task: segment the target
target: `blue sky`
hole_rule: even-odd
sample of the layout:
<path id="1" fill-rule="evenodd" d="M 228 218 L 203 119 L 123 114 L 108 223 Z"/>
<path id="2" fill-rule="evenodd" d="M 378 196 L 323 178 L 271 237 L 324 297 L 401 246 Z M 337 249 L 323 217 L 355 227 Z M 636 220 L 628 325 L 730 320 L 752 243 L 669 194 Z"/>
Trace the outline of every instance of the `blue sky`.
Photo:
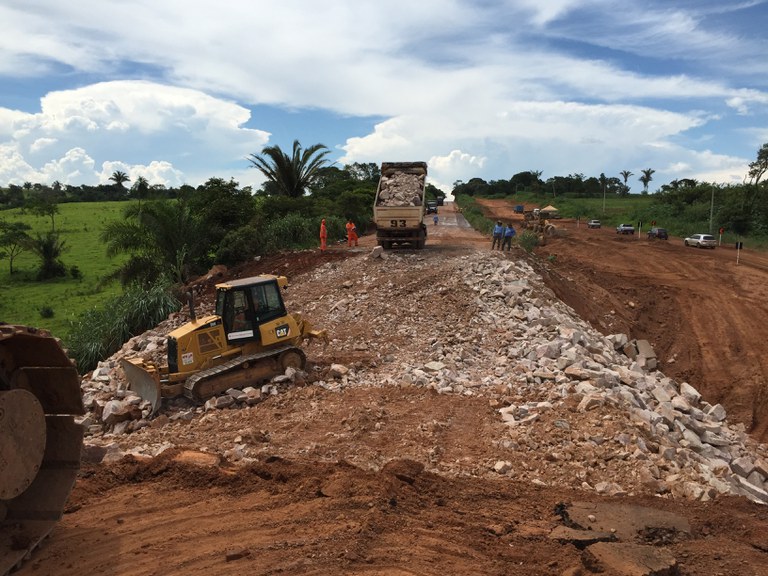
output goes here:
<path id="1" fill-rule="evenodd" d="M 332 151 L 328 157 L 337 163 L 427 160 L 430 182 L 449 192 L 454 181 L 507 179 L 519 171 L 540 170 L 543 178 L 572 174 L 617 176 L 629 169 L 631 190 L 639 193 L 641 169 L 655 169 L 650 191 L 679 177 L 725 183 L 742 181 L 761 144 L 768 142 L 768 0 L 438 0 L 372 2 L 344 0 L 226 0 L 218 3 L 195 0 L 4 0 L 0 8 L 0 185 L 31 183 L 105 184 L 116 169 L 159 185 L 201 184 L 213 176 L 257 187 L 263 179 L 245 158 L 275 143 L 288 151 L 296 138 L 305 146 L 322 142 Z"/>

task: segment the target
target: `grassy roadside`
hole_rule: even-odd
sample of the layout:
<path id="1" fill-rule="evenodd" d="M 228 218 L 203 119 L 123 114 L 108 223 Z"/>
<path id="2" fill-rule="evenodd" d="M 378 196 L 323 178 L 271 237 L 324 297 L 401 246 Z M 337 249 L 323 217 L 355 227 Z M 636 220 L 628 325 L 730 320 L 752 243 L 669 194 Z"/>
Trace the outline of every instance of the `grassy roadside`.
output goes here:
<path id="1" fill-rule="evenodd" d="M 562 196 L 555 197 L 521 191 L 513 196 L 492 198 L 506 200 L 511 204 L 523 204 L 544 207 L 552 203 L 564 218 L 574 218 L 586 222 L 591 219 L 599 219 L 604 227 L 614 227 L 621 223 L 631 223 L 637 226 L 641 221 L 643 235 L 650 227 L 654 220 L 657 226 L 666 228 L 672 236 L 683 238 L 692 234 L 709 232 L 709 210 L 704 211 L 694 220 L 684 220 L 670 215 L 668 207 L 655 203 L 652 195 L 632 194 L 626 197 L 589 198 L 573 198 Z M 489 234 L 493 223 L 485 217 L 481 208 L 471 196 L 459 195 L 457 202 L 467 219 L 476 229 Z M 722 237 L 722 244 L 733 244 L 738 241 L 743 242 L 745 247 L 758 250 L 768 250 L 768 237 L 754 236 L 747 238 L 732 233 L 726 230 Z"/>

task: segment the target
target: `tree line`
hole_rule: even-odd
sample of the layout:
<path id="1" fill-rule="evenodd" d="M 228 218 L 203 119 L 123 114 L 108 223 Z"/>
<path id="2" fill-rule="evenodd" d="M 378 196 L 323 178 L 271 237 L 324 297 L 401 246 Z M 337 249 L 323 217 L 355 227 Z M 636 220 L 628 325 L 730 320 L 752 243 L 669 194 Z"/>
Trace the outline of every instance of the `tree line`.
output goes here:
<path id="1" fill-rule="evenodd" d="M 768 143 L 764 143 L 757 152 L 755 160 L 749 163 L 747 172 L 741 184 L 727 184 L 702 182 L 689 178 L 678 179 L 663 185 L 651 195 L 653 204 L 658 213 L 672 219 L 694 222 L 710 221 L 715 229 L 723 228 L 739 235 L 768 235 L 768 198 L 766 182 L 763 178 L 768 170 Z M 566 176 L 555 176 L 542 181 L 542 171 L 530 170 L 517 173 L 508 179 L 486 181 L 481 178 L 473 178 L 466 182 L 458 181 L 454 183 L 452 192 L 454 196 L 460 195 L 490 197 L 512 197 L 517 193 L 523 191 L 540 195 L 543 201 L 553 202 L 556 197 L 586 198 L 627 197 L 630 193 L 629 178 L 635 174 L 628 170 L 620 171 L 620 177 L 606 177 L 604 173 L 597 177 L 587 177 L 583 174 L 573 174 Z M 649 194 L 648 187 L 656 170 L 649 168 L 642 170 L 638 179 L 643 185 L 643 194 Z"/>
<path id="2" fill-rule="evenodd" d="M 325 217 L 330 238 L 343 238 L 346 220 L 352 219 L 362 231 L 371 219 L 373 201 L 380 172 L 377 165 L 356 163 L 342 167 L 332 165 L 327 159 L 328 149 L 319 143 L 304 150 L 297 140 L 290 155 L 275 146 L 265 148 L 261 154 L 252 154 L 248 161 L 268 178 L 256 192 L 232 179 L 212 178 L 198 187 L 186 185 L 175 188 L 153 186 L 141 176 L 129 188 L 130 178 L 123 172 L 115 172 L 110 179 L 113 184 L 91 187 L 28 185 L 0 189 L 0 209 L 15 207 L 50 219 L 50 231 L 32 236 L 28 225 L 0 217 L 0 258 L 8 259 L 11 276 L 15 257 L 26 250 L 39 254 L 41 261 L 38 276 L 40 280 L 68 274 L 60 258 L 67 244 L 55 229 L 59 203 L 108 200 L 126 201 L 122 219 L 109 224 L 100 235 L 108 255 L 127 254 L 127 261 L 117 269 L 113 277 L 126 286 L 134 282 L 146 285 L 163 275 L 180 284 L 206 271 L 215 263 L 231 265 L 279 250 L 311 247 L 316 243 L 320 219 Z"/>

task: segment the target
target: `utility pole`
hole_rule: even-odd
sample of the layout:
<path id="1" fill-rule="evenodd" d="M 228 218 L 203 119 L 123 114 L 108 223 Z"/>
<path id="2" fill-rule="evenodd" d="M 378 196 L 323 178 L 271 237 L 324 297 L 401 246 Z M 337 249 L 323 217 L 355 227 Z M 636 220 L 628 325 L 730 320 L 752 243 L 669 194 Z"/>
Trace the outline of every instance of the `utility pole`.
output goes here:
<path id="1" fill-rule="evenodd" d="M 714 190 L 715 190 L 714 186 L 711 186 L 711 199 L 710 214 L 709 229 L 709 233 L 712 234 L 713 232 L 713 218 L 714 196 Z"/>
<path id="2" fill-rule="evenodd" d="M 603 216 L 605 216 L 606 204 L 606 186 L 604 182 L 603 184 Z"/>

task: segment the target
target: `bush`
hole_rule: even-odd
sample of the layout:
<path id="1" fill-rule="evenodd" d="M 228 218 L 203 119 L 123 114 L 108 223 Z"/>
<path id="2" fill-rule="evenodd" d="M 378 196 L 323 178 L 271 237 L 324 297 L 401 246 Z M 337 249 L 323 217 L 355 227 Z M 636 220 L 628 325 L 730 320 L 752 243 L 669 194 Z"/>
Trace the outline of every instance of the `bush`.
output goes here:
<path id="1" fill-rule="evenodd" d="M 251 225 L 249 225 L 232 231 L 226 234 L 221 243 L 215 255 L 215 262 L 229 266 L 232 266 L 251 259 L 255 256 L 263 254 L 264 243 L 258 228 Z"/>
<path id="2" fill-rule="evenodd" d="M 519 234 L 517 238 L 518 243 L 526 252 L 531 253 L 535 247 L 539 246 L 539 239 L 537 234 L 529 230 L 526 230 Z"/>
<path id="3" fill-rule="evenodd" d="M 270 222 L 263 231 L 265 248 L 269 252 L 273 252 L 286 249 L 297 249 L 313 247 L 319 243 L 319 223 L 312 219 L 306 218 L 298 214 L 289 214 L 281 218 Z"/>
<path id="4" fill-rule="evenodd" d="M 461 212 L 464 217 L 474 229 L 484 234 L 491 234 L 495 222 L 485 217 L 482 209 L 471 196 L 461 195 L 456 197 L 456 203 L 460 206 Z"/>
<path id="5" fill-rule="evenodd" d="M 54 316 L 54 310 L 49 306 L 43 306 L 40 310 L 39 312 L 41 317 L 46 319 L 53 318 Z"/>
<path id="6" fill-rule="evenodd" d="M 82 314 L 70 329 L 67 345 L 70 355 L 77 361 L 78 369 L 83 373 L 94 369 L 100 361 L 115 353 L 128 339 L 155 326 L 181 307 L 181 303 L 172 295 L 170 282 L 164 278 L 148 288 L 137 285 L 130 286 L 123 295 L 108 300 L 103 309 L 93 309 Z"/>
<path id="7" fill-rule="evenodd" d="M 82 279 L 82 275 L 83 276 L 81 271 L 77 265 L 74 265 L 70 267 L 70 272 L 69 270 L 70 276 L 74 279 Z"/>

